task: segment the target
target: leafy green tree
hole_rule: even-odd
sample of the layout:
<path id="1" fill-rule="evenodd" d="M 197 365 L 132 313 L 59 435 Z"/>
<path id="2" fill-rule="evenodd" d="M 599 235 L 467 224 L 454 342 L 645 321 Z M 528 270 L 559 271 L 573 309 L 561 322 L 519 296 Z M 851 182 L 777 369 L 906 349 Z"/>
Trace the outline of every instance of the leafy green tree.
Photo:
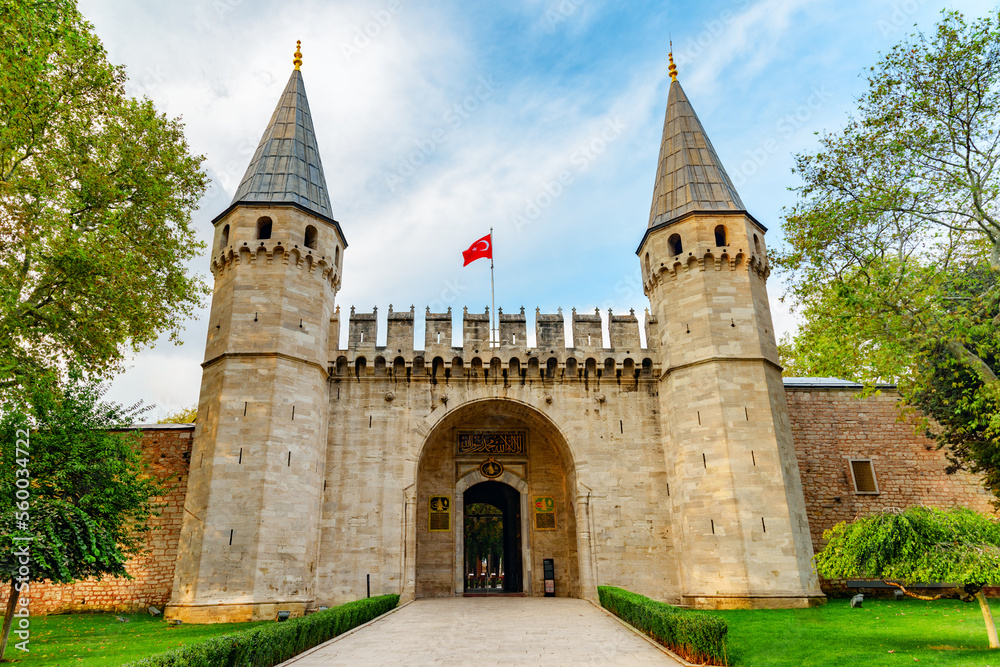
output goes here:
<path id="1" fill-rule="evenodd" d="M 151 475 L 140 451 L 137 431 L 125 430 L 143 410 L 137 406 L 129 408 L 101 401 L 103 389 L 93 381 L 85 381 L 74 372 L 60 391 L 36 386 L 31 392 L 29 409 L 23 403 L 5 405 L 0 427 L 0 578 L 11 586 L 0 643 L 0 656 L 5 648 L 18 598 L 34 582 L 70 583 L 91 577 L 99 579 L 106 575 L 131 578 L 125 568 L 127 560 L 144 552 L 149 519 L 157 513 L 156 497 L 164 493 L 162 482 Z"/>
<path id="2" fill-rule="evenodd" d="M 1000 325 L 996 312 L 974 304 L 996 303 L 1000 262 L 1000 21 L 996 11 L 982 19 L 969 22 L 959 12 L 946 12 L 932 34 L 915 34 L 889 51 L 869 72 L 868 90 L 842 130 L 821 137 L 819 151 L 796 156 L 796 170 L 803 179 L 798 203 L 788 212 L 784 226 L 787 249 L 775 252 L 775 262 L 786 280 L 786 297 L 804 320 L 794 338 L 784 338 L 780 349 L 787 374 L 842 376 L 872 386 L 883 383 L 898 384 L 905 399 L 928 408 L 917 392 L 936 376 L 927 369 L 960 366 L 968 406 L 975 406 L 975 420 L 991 424 L 994 447 L 1000 414 L 995 410 L 1000 389 L 989 346 L 969 332 Z M 970 470 L 992 465 L 981 447 L 952 450 Z M 985 477 L 994 493 L 1000 493 L 995 477 Z M 962 275 L 980 275 L 979 281 L 962 283 Z M 963 427 L 953 421 L 946 431 Z"/>
<path id="3" fill-rule="evenodd" d="M 843 521 L 823 534 L 830 542 L 814 557 L 818 574 L 827 579 L 850 578 L 875 579 L 896 587 L 907 595 L 926 600 L 957 598 L 967 602 L 978 600 L 982 611 L 991 648 L 1000 648 L 996 628 L 989 605 L 982 591 L 983 586 L 1000 584 L 1000 521 L 962 508 L 942 510 L 919 506 L 902 511 L 885 511 L 847 523 Z M 908 588 L 919 582 L 955 583 L 957 589 L 932 596 L 919 594 Z"/>
<path id="4" fill-rule="evenodd" d="M 133 99 L 124 93 L 125 69 L 110 64 L 99 40 L 71 0 L 0 0 L 0 323 L 0 390 L 21 387 L 30 381 L 48 382 L 69 364 L 90 372 L 106 373 L 119 368 L 127 353 L 155 340 L 165 330 L 175 339 L 182 323 L 208 291 L 201 279 L 186 273 L 184 264 L 202 249 L 189 219 L 207 184 L 200 157 L 190 155 L 180 122 L 158 113 L 149 99 Z"/>
<path id="5" fill-rule="evenodd" d="M 949 459 L 948 473 L 964 470 L 982 476 L 985 486 L 997 496 L 993 503 L 1000 508 L 1000 396 L 995 385 L 990 385 L 958 358 L 941 341 L 930 339 L 916 356 L 915 378 L 907 396 L 908 402 L 933 419 L 926 421 L 927 435 L 937 441 L 939 449 L 944 449 Z M 991 372 L 1000 371 L 1000 329 L 994 323 L 1000 313 L 1000 294 L 996 288 L 998 273 L 981 266 L 979 270 L 958 275 L 944 287 L 950 301 L 945 306 L 949 317 L 961 323 L 963 344 L 974 351 Z"/>
<path id="6" fill-rule="evenodd" d="M 195 423 L 197 416 L 197 406 L 191 406 L 189 407 L 180 409 L 158 420 L 157 423 L 162 424 L 191 424 Z"/>
<path id="7" fill-rule="evenodd" d="M 501 563 L 503 551 L 503 524 L 502 515 L 499 509 L 491 505 L 483 503 L 473 503 L 465 508 L 465 540 L 468 563 L 479 563 L 484 556 L 489 562 L 497 565 Z"/>

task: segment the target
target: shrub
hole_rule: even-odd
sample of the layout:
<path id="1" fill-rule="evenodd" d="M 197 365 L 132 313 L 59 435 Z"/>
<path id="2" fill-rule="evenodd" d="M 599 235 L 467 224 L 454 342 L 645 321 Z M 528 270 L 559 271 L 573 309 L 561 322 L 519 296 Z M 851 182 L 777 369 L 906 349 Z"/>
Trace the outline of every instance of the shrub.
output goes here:
<path id="1" fill-rule="evenodd" d="M 213 638 L 206 641 L 178 648 L 168 652 L 129 663 L 122 667 L 272 667 L 298 654 L 360 625 L 396 607 L 399 601 L 399 595 L 387 595 L 349 603 L 300 618 Z"/>
<path id="2" fill-rule="evenodd" d="M 690 661 L 716 665 L 727 665 L 726 637 L 728 630 L 727 622 L 720 617 L 705 613 L 686 611 L 619 588 L 600 585 L 598 592 L 601 605 L 624 621 L 646 634 L 661 644 Z"/>

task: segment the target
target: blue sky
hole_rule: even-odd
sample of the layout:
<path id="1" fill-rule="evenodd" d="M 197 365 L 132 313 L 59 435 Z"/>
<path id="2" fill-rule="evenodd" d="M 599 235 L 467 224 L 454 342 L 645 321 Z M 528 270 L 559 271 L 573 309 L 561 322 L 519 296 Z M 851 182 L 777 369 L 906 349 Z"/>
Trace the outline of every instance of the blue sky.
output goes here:
<path id="1" fill-rule="evenodd" d="M 667 54 L 671 35 L 680 80 L 749 211 L 769 229 L 769 246 L 780 244 L 782 209 L 794 202 L 792 154 L 816 147 L 816 132 L 837 131 L 866 87 L 864 71 L 916 26 L 929 31 L 945 6 L 979 17 L 992 8 L 990 2 L 745 0 L 694 3 L 586 0 L 273 2 L 269 0 L 176 0 L 164 3 L 81 0 L 80 6 L 106 45 L 112 61 L 127 66 L 132 94 L 147 95 L 169 116 L 182 116 L 193 152 L 206 155 L 205 166 L 213 182 L 194 218 L 201 239 L 210 239 L 212 218 L 228 205 L 288 77 L 296 40 L 302 40 L 303 72 L 335 215 L 348 239 L 339 305 L 369 311 L 376 305 L 383 323 L 387 306 L 483 311 L 490 299 L 488 263 L 481 261 L 462 269 L 461 251 L 494 227 L 497 305 L 509 311 L 525 305 L 531 326 L 534 309 L 641 311 L 649 305 L 640 286 L 635 249 L 646 228 L 668 87 Z M 127 404 L 140 400 L 157 405 L 150 418 L 197 402 L 208 305 L 199 318 L 188 323 L 179 348 L 164 340 L 137 355 L 112 385 L 108 397 Z M 795 328 L 794 317 L 781 302 L 780 276 L 772 275 L 768 285 L 778 335 Z M 211 284 L 206 256 L 190 265 Z M 568 187 L 555 185 L 564 170 L 572 176 Z"/>

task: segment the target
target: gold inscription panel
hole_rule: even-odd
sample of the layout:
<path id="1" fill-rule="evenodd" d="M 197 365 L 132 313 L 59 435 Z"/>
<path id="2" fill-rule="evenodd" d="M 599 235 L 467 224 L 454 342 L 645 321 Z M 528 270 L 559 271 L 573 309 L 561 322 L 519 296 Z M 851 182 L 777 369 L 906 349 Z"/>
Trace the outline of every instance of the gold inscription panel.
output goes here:
<path id="1" fill-rule="evenodd" d="M 428 530 L 434 532 L 441 532 L 450 531 L 450 496 L 434 496 L 429 499 L 429 521 Z"/>
<path id="2" fill-rule="evenodd" d="M 474 454 L 478 453 L 493 454 L 524 454 L 526 450 L 525 445 L 525 434 L 521 432 L 469 432 L 458 434 L 458 454 Z"/>

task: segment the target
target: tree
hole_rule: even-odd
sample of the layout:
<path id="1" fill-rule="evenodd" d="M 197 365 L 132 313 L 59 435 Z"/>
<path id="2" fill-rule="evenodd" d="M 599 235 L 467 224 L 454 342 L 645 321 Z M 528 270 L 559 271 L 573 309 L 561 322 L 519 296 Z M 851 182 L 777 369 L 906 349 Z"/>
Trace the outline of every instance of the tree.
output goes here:
<path id="1" fill-rule="evenodd" d="M 84 381 L 75 371 L 61 390 L 36 386 L 30 392 L 30 409 L 21 404 L 6 404 L 0 426 L 0 578 L 11 586 L 0 643 L 2 657 L 19 596 L 34 582 L 70 583 L 91 577 L 99 579 L 106 575 L 131 578 L 125 567 L 127 560 L 144 552 L 149 519 L 157 513 L 156 497 L 164 493 L 162 482 L 151 475 L 139 449 L 138 433 L 126 429 L 144 409 L 101 402 L 102 388 L 93 381 Z"/>
<path id="2" fill-rule="evenodd" d="M 876 579 L 896 587 L 910 597 L 927 600 L 957 598 L 967 602 L 978 600 L 982 611 L 991 648 L 1000 648 L 996 628 L 989 605 L 982 591 L 983 586 L 1000 584 L 1000 521 L 961 507 L 943 511 L 918 505 L 903 511 L 885 511 L 849 523 L 841 522 L 823 534 L 830 542 L 814 558 L 818 574 L 826 579 L 849 578 Z M 943 582 L 956 584 L 956 589 L 933 596 L 918 594 L 908 588 L 918 582 Z"/>
<path id="3" fill-rule="evenodd" d="M 0 390 L 21 387 L 32 381 L 48 382 L 69 364 L 88 372 L 106 373 L 119 368 L 127 353 L 155 340 L 165 330 L 176 339 L 181 324 L 208 291 L 201 278 L 186 275 L 184 264 L 204 246 L 197 241 L 189 219 L 207 184 L 200 158 L 190 154 L 180 123 L 157 112 L 150 100 L 129 98 L 124 92 L 125 70 L 109 63 L 102 45 L 71 0 L 0 0 L 0 349 Z"/>
<path id="4" fill-rule="evenodd" d="M 157 423 L 162 424 L 191 424 L 195 423 L 197 416 L 197 406 L 191 406 L 186 408 L 182 408 L 158 420 Z"/>
<path id="5" fill-rule="evenodd" d="M 465 508 L 465 538 L 467 553 L 467 564 L 478 563 L 485 557 L 488 563 L 498 567 L 501 562 L 503 551 L 503 523 L 502 514 L 499 509 L 491 505 L 483 503 L 472 503 Z"/>
<path id="6" fill-rule="evenodd" d="M 964 470 L 982 476 L 985 486 L 995 494 L 994 505 L 1000 508 L 1000 396 L 995 387 L 988 385 L 940 341 L 929 340 L 916 356 L 915 378 L 907 398 L 908 402 L 932 419 L 924 421 L 927 435 L 936 440 L 939 449 L 944 449 L 949 460 L 948 473 Z M 957 321 L 963 332 L 963 344 L 975 351 L 985 365 L 994 372 L 1000 371 L 1000 330 L 994 323 L 1000 313 L 1000 294 L 996 288 L 998 274 L 984 267 L 977 271 L 961 274 L 944 287 L 952 300 L 946 305 L 948 317 Z"/>
<path id="7" fill-rule="evenodd" d="M 784 232 L 788 248 L 775 253 L 775 263 L 786 279 L 787 296 L 804 321 L 793 339 L 783 339 L 780 351 L 788 373 L 841 376 L 873 386 L 882 383 L 898 384 L 905 400 L 919 402 L 916 392 L 933 376 L 926 373 L 927 366 L 961 365 L 979 419 L 998 425 L 1000 413 L 993 411 L 1000 386 L 988 347 L 970 339 L 969 330 L 1000 325 L 1000 318 L 988 308 L 956 307 L 956 298 L 979 304 L 996 303 L 1000 265 L 1000 20 L 996 13 L 970 23 L 958 12 L 945 12 L 932 35 L 917 33 L 892 49 L 869 71 L 868 90 L 842 130 L 822 136 L 818 152 L 796 155 L 796 171 L 803 179 L 799 200 L 786 216 Z M 970 469 L 992 465 L 988 459 L 965 459 Z M 983 277 L 976 283 L 960 281 L 968 273 Z M 995 494 L 1000 486 L 986 477 Z M 974 458 L 982 449 L 965 449 Z"/>

